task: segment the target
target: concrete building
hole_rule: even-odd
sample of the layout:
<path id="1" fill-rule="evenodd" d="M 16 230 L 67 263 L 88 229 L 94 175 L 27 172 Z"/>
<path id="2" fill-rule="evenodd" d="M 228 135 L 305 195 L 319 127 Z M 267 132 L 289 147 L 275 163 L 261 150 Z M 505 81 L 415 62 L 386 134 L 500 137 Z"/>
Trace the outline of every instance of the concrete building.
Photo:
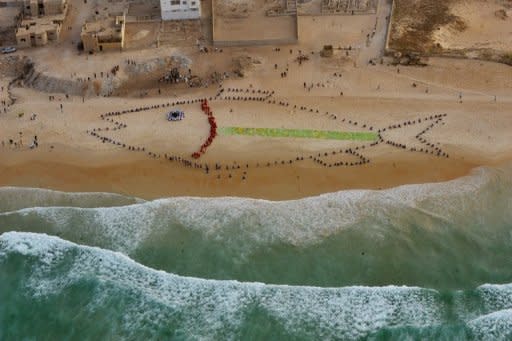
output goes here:
<path id="1" fill-rule="evenodd" d="M 63 19 L 64 21 L 64 14 L 59 14 L 61 15 L 49 16 L 41 18 L 23 20 L 15 32 L 17 45 L 20 48 L 43 46 L 52 41 L 58 41 L 60 35 Z"/>
<path id="2" fill-rule="evenodd" d="M 14 45 L 16 41 L 15 38 L 15 34 L 16 28 L 21 20 L 21 7 L 20 3 L 12 1 L 7 2 L 5 1 L 0 1 L 0 46 Z"/>
<path id="3" fill-rule="evenodd" d="M 23 0 L 23 11 L 24 15 L 34 18 L 42 16 L 49 15 L 65 14 L 67 10 L 67 0 Z"/>
<path id="4" fill-rule="evenodd" d="M 321 5 L 321 12 L 324 14 L 365 14 L 376 13 L 377 1 L 375 0 L 322 0 Z"/>
<path id="5" fill-rule="evenodd" d="M 200 0 L 160 0 L 162 20 L 173 20 L 196 19 L 200 19 L 201 15 L 201 7 Z"/>
<path id="6" fill-rule="evenodd" d="M 15 30 L 15 34 L 17 45 L 20 48 L 43 46 L 50 42 L 59 40 L 61 30 L 67 11 L 67 0 L 22 0 L 22 14 L 24 18 Z"/>
<path id="7" fill-rule="evenodd" d="M 95 21 L 85 23 L 82 28 L 81 38 L 85 52 L 89 53 L 91 52 L 110 51 L 114 50 L 119 51 L 124 48 L 125 38 L 125 25 L 126 17 L 124 12 L 119 14 L 112 14 L 104 18 L 100 18 Z"/>

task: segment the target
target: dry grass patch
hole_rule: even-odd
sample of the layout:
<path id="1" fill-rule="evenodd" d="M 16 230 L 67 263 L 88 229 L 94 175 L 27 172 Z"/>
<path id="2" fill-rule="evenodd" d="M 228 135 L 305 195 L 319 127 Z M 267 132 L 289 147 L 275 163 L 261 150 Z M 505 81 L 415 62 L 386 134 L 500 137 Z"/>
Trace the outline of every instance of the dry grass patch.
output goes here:
<path id="1" fill-rule="evenodd" d="M 466 29 L 466 24 L 463 19 L 455 15 L 450 12 L 450 5 L 457 0 L 395 0 L 395 5 L 391 27 L 391 33 L 390 48 L 396 50 L 402 51 L 435 52 L 442 48 L 434 43 L 433 34 L 438 28 L 449 24 L 453 30 L 462 31 Z"/>
<path id="2" fill-rule="evenodd" d="M 501 58 L 501 62 L 508 65 L 512 66 L 512 52 L 508 52 L 510 53 L 505 53 Z"/>

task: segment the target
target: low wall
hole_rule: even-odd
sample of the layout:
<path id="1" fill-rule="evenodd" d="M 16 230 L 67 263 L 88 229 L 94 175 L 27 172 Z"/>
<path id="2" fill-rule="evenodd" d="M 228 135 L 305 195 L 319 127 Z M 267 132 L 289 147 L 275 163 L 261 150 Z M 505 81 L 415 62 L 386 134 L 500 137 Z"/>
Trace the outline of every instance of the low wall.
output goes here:
<path id="1" fill-rule="evenodd" d="M 391 50 L 389 46 L 392 25 L 394 17 L 395 7 L 395 0 L 392 0 L 391 12 L 387 28 L 385 44 L 385 48 L 384 51 L 386 55 L 392 54 L 396 51 L 395 50 Z"/>
<path id="2" fill-rule="evenodd" d="M 258 40 L 247 40 L 225 41 L 213 41 L 213 45 L 219 47 L 227 47 L 248 46 L 252 46 L 275 45 L 289 45 L 296 44 L 299 40 L 296 38 L 289 39 L 280 39 Z"/>
<path id="3" fill-rule="evenodd" d="M 154 23 L 161 22 L 162 20 L 160 17 L 156 18 L 149 18 L 146 16 L 136 17 L 138 16 L 126 16 L 126 23 L 128 24 L 147 23 Z"/>
<path id="4" fill-rule="evenodd" d="M 228 40 L 230 41 L 222 40 L 215 40 L 216 33 L 215 30 L 215 19 L 216 21 L 215 7 L 213 3 L 215 1 L 211 1 L 211 8 L 212 18 L 211 22 L 212 26 L 212 42 L 213 46 L 220 47 L 232 47 L 253 46 L 276 45 L 290 45 L 298 43 L 298 19 L 297 14 L 294 15 L 295 19 L 294 28 L 294 37 L 290 38 L 282 39 L 275 39 L 253 40 Z"/>
<path id="5" fill-rule="evenodd" d="M 98 48 L 102 51 L 121 51 L 123 47 L 122 44 L 123 46 L 122 42 L 110 42 L 112 43 L 106 42 L 98 42 Z M 99 48 L 102 47 L 101 49 Z"/>
<path id="6" fill-rule="evenodd" d="M 9 7 L 17 7 L 19 8 L 23 5 L 19 2 L 15 1 L 0 1 L 0 8 Z"/>
<path id="7" fill-rule="evenodd" d="M 200 19 L 201 17 L 201 11 L 197 10 L 199 11 L 182 11 L 178 12 L 166 11 L 162 11 L 162 19 L 163 21 L 172 20 L 181 20 Z"/>
<path id="8" fill-rule="evenodd" d="M 356 16 L 375 15 L 377 11 L 367 11 L 365 12 L 359 12 L 349 13 L 325 12 L 313 13 L 315 14 L 307 13 L 298 13 L 298 16 L 304 16 L 302 17 L 313 16 L 319 16 L 317 17 L 324 16 Z"/>
<path id="9" fill-rule="evenodd" d="M 298 15 L 305 16 L 342 16 L 363 15 L 374 15 L 378 12 L 376 11 L 378 10 L 374 9 L 366 11 L 362 10 L 356 10 L 347 12 L 332 10 L 325 10 L 321 9 L 320 13 L 311 15 L 309 14 L 304 14 L 302 13 Z"/>

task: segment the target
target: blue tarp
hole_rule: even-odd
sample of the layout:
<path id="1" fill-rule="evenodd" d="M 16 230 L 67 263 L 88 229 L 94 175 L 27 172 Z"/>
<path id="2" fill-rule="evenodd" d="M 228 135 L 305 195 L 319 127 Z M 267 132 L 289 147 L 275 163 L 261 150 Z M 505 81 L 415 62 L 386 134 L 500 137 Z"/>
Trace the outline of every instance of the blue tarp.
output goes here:
<path id="1" fill-rule="evenodd" d="M 179 121 L 183 119 L 184 119 L 184 112 L 182 111 L 176 110 L 172 110 L 174 111 L 170 111 L 167 115 L 167 120 L 170 121 Z"/>

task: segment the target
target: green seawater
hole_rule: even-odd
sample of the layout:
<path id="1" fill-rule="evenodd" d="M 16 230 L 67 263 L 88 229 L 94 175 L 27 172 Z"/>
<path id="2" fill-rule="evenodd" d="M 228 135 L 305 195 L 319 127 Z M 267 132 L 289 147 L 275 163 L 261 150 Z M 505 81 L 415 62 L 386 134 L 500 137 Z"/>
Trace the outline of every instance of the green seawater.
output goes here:
<path id="1" fill-rule="evenodd" d="M 39 339 L 49 340 L 66 339 L 285 340 L 512 340 L 512 166 L 478 169 L 472 175 L 445 183 L 405 186 L 383 191 L 345 191 L 292 201 L 277 202 L 239 198 L 171 198 L 149 201 L 107 193 L 65 193 L 38 189 L 0 188 L 0 340 Z"/>

